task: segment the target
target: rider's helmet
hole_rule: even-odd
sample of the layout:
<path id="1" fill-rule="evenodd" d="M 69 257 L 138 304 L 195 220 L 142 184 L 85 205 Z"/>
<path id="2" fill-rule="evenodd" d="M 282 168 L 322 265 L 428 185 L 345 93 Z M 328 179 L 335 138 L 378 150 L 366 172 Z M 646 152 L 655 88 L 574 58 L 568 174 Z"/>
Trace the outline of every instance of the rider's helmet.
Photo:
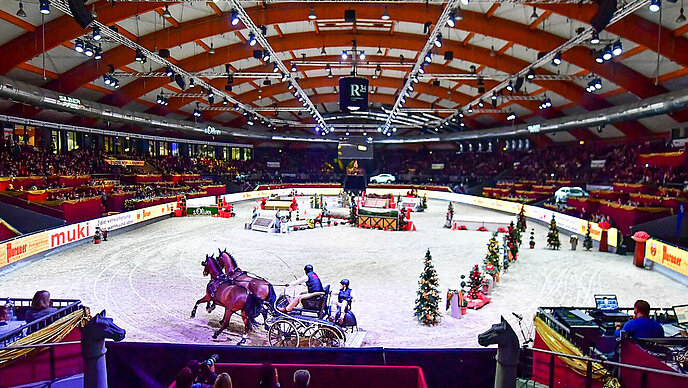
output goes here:
<path id="1" fill-rule="evenodd" d="M 313 266 L 309 264 L 304 267 L 304 270 L 306 274 L 312 272 L 313 272 Z"/>
<path id="2" fill-rule="evenodd" d="M 342 279 L 340 282 L 340 284 L 344 285 L 348 288 L 350 283 L 348 279 Z"/>

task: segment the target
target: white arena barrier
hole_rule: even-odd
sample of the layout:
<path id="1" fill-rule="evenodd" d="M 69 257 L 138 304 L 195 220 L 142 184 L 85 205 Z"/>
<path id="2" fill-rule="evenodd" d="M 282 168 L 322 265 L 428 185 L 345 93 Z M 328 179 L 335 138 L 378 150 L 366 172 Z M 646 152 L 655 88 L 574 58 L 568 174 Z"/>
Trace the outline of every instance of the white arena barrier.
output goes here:
<path id="1" fill-rule="evenodd" d="M 462 226 L 466 226 L 467 230 L 471 230 L 474 231 L 481 227 L 485 228 L 490 232 L 497 232 L 501 228 L 508 231 L 509 224 L 514 221 L 513 217 L 502 216 L 490 217 L 461 215 L 455 215 L 452 221 L 452 230 Z"/>

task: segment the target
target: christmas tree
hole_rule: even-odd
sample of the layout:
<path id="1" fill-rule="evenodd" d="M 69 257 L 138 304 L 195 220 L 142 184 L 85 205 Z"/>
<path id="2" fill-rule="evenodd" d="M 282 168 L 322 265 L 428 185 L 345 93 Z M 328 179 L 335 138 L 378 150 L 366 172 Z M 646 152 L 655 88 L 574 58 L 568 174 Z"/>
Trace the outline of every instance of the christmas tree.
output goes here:
<path id="1" fill-rule="evenodd" d="M 516 260 L 519 248 L 519 243 L 520 234 L 517 228 L 514 227 L 513 222 L 511 222 L 508 231 L 508 240 L 507 245 L 510 251 L 511 255 L 511 259 L 512 261 Z"/>
<path id="2" fill-rule="evenodd" d="M 590 232 L 591 232 L 591 226 L 589 222 L 587 224 L 587 228 L 583 243 L 583 247 L 588 251 L 593 247 L 593 243 Z"/>
<path id="3" fill-rule="evenodd" d="M 554 214 L 550 223 L 549 230 L 547 237 L 547 247 L 555 250 L 559 249 L 561 244 L 559 237 L 559 233 L 557 228 L 555 219 Z"/>
<path id="4" fill-rule="evenodd" d="M 424 194 L 421 201 L 421 211 L 423 211 L 427 209 L 427 198 L 425 194 Z"/>
<path id="5" fill-rule="evenodd" d="M 526 219 L 524 206 L 522 206 L 520 211 L 517 217 L 517 228 L 518 228 L 520 232 L 524 232 L 527 228 L 526 223 Z"/>
<path id="6" fill-rule="evenodd" d="M 497 240 L 497 233 L 494 233 L 488 244 L 488 251 L 486 256 L 484 260 L 485 267 L 485 272 L 491 276 L 494 280 L 501 269 L 501 265 L 499 255 L 499 244 Z"/>
<path id="7" fill-rule="evenodd" d="M 434 325 L 439 323 L 441 317 L 440 312 L 440 295 L 438 290 L 439 282 L 436 271 L 432 263 L 432 257 L 428 248 L 425 256 L 424 265 L 424 270 L 420 276 L 419 285 L 419 289 L 417 292 L 418 297 L 415 302 L 415 315 L 420 322 L 425 325 Z"/>
<path id="8" fill-rule="evenodd" d="M 470 288 L 467 297 L 469 299 L 480 299 L 479 294 L 481 291 L 482 285 L 484 278 L 483 274 L 479 270 L 479 266 L 476 264 L 471 271 L 469 277 L 469 286 Z"/>
<path id="9" fill-rule="evenodd" d="M 353 203 L 350 207 L 349 222 L 351 227 L 352 226 L 356 226 L 357 222 L 357 206 L 354 204 Z"/>

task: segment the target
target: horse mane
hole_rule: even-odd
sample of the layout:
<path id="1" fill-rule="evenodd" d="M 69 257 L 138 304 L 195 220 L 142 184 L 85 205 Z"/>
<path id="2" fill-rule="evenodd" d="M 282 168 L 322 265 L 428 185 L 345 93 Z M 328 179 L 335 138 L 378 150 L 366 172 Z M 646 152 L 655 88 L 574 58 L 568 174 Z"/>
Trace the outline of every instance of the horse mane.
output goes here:
<path id="1" fill-rule="evenodd" d="M 220 254 L 225 254 L 231 261 L 235 268 L 238 268 L 238 264 L 235 258 L 228 252 L 226 248 L 222 251 L 218 248 L 218 251 L 220 251 Z"/>

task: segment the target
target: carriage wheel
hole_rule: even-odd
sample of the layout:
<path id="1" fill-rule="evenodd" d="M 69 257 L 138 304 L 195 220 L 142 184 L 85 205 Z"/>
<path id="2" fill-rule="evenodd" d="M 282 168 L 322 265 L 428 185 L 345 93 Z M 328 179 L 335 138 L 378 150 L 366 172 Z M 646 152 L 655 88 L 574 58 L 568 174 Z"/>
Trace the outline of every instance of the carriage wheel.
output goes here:
<path id="1" fill-rule="evenodd" d="M 309 339 L 309 347 L 331 347 L 336 348 L 344 346 L 344 341 L 341 335 L 336 331 L 329 327 L 323 326 L 316 329 L 311 335 Z"/>
<path id="2" fill-rule="evenodd" d="M 298 347 L 300 339 L 296 326 L 292 323 L 286 320 L 278 320 L 270 326 L 268 333 L 269 342 L 271 346 L 284 347 Z"/>

